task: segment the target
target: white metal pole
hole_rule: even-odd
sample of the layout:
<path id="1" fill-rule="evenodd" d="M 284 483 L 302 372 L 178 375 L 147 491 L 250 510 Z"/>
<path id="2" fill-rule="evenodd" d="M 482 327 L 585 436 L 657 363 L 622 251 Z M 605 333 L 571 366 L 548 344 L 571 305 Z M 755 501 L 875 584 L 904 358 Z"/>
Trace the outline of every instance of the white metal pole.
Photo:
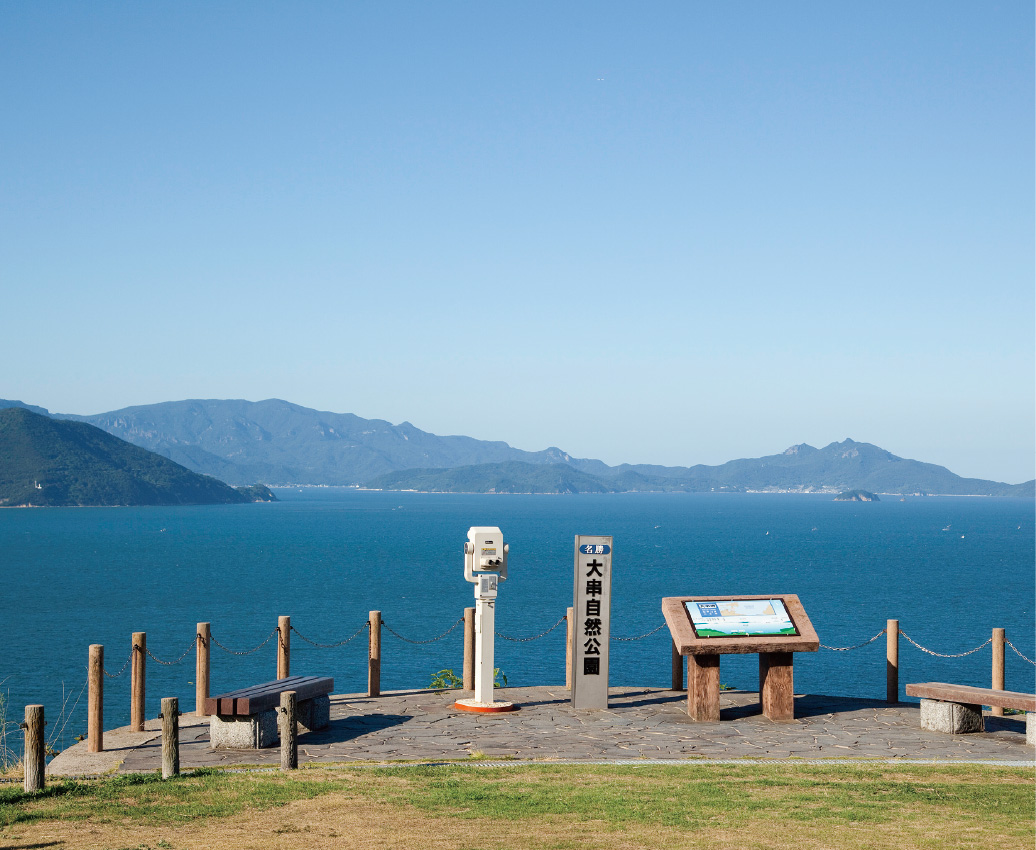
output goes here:
<path id="1" fill-rule="evenodd" d="M 495 604 L 492 600 L 476 598 L 476 623 L 475 702 L 479 704 L 488 704 L 494 702 L 494 656 Z"/>

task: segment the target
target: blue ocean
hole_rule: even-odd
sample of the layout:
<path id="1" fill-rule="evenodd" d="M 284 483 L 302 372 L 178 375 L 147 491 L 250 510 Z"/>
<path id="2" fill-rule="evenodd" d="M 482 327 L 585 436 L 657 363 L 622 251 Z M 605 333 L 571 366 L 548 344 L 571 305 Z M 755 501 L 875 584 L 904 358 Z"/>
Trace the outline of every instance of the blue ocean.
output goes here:
<path id="1" fill-rule="evenodd" d="M 105 645 L 105 668 L 114 676 L 126 667 L 133 631 L 145 631 L 149 652 L 168 664 L 147 660 L 147 716 L 157 716 L 161 697 L 179 696 L 183 710 L 194 710 L 194 636 L 196 622 L 212 623 L 212 693 L 273 679 L 276 672 L 276 645 L 269 638 L 280 614 L 292 617 L 292 673 L 332 675 L 341 694 L 366 690 L 367 612 L 380 609 L 384 618 L 382 688 L 426 688 L 435 670 L 462 668 L 462 628 L 452 628 L 473 601 L 473 586 L 463 581 L 463 545 L 470 525 L 500 526 L 510 547 L 509 574 L 497 602 L 496 660 L 509 685 L 564 684 L 564 623 L 548 633 L 572 603 L 574 535 L 614 536 L 611 685 L 668 687 L 670 680 L 670 639 L 659 610 L 662 596 L 796 593 L 826 647 L 852 647 L 877 635 L 890 617 L 931 655 L 900 639 L 900 681 L 946 681 L 989 686 L 991 647 L 952 659 L 987 642 L 994 626 L 1007 629 L 1006 688 L 1034 691 L 1034 651 L 1034 502 L 1030 499 L 887 497 L 876 503 L 835 502 L 830 495 L 704 494 L 627 494 L 563 496 L 448 495 L 315 488 L 277 491 L 278 503 L 211 507 L 0 510 L 0 615 L 5 626 L 0 681 L 10 720 L 20 720 L 24 704 L 44 703 L 50 737 L 59 749 L 85 730 L 88 646 Z M 885 696 L 884 636 L 860 649 L 796 655 L 796 691 L 877 698 Z M 106 680 L 105 727 L 129 721 L 130 674 Z M 757 688 L 756 656 L 724 656 L 720 680 L 735 687 Z"/>

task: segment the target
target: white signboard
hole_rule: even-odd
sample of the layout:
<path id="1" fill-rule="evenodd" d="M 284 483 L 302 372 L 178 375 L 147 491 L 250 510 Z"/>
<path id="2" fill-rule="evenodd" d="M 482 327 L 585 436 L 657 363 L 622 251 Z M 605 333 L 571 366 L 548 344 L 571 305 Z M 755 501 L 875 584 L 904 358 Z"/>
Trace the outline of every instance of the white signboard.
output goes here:
<path id="1" fill-rule="evenodd" d="M 685 603 L 696 634 L 699 638 L 708 637 L 758 636 L 792 636 L 799 635 L 781 599 L 765 599 L 747 600 L 728 600 L 690 601 Z"/>
<path id="2" fill-rule="evenodd" d="M 572 706 L 577 709 L 608 708 L 608 666 L 609 658 L 612 540 L 612 536 L 575 536 L 574 628 Z"/>

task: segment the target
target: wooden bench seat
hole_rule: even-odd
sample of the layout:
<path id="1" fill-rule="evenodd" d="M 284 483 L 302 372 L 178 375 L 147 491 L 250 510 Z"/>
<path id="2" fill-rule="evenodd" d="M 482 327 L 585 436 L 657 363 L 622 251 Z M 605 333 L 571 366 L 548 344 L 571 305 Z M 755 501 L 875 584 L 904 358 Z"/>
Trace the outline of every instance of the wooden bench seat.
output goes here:
<path id="1" fill-rule="evenodd" d="M 264 748 L 276 745 L 280 737 L 277 715 L 282 692 L 292 691 L 296 692 L 298 725 L 309 731 L 325 728 L 329 722 L 330 699 L 334 684 L 333 677 L 294 676 L 236 690 L 208 698 L 205 704 L 210 719 L 210 743 L 215 748 Z"/>
<path id="2" fill-rule="evenodd" d="M 930 682 L 907 684 L 905 690 L 907 695 L 921 698 L 921 727 L 928 730 L 956 734 L 985 731 L 982 705 L 1001 708 L 1026 711 L 1026 743 L 1033 745 L 1036 726 L 1033 719 L 1036 711 L 1036 695 L 946 683 Z"/>
<path id="3" fill-rule="evenodd" d="M 299 702 L 318 696 L 330 694 L 333 690 L 334 680 L 329 677 L 303 676 L 294 676 L 241 689 L 206 699 L 205 705 L 207 715 L 245 716 L 278 707 L 281 693 L 294 690 Z"/>

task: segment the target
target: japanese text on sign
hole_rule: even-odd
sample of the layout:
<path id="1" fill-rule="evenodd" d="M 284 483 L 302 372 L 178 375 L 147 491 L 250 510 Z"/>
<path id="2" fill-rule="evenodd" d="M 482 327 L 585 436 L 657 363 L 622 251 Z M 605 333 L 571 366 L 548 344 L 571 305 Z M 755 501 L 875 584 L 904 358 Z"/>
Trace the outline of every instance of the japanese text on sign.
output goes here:
<path id="1" fill-rule="evenodd" d="M 574 708 L 606 708 L 608 697 L 608 652 L 610 632 L 610 605 L 612 538 L 579 536 L 576 540 L 574 603 L 573 692 L 572 699 Z"/>

